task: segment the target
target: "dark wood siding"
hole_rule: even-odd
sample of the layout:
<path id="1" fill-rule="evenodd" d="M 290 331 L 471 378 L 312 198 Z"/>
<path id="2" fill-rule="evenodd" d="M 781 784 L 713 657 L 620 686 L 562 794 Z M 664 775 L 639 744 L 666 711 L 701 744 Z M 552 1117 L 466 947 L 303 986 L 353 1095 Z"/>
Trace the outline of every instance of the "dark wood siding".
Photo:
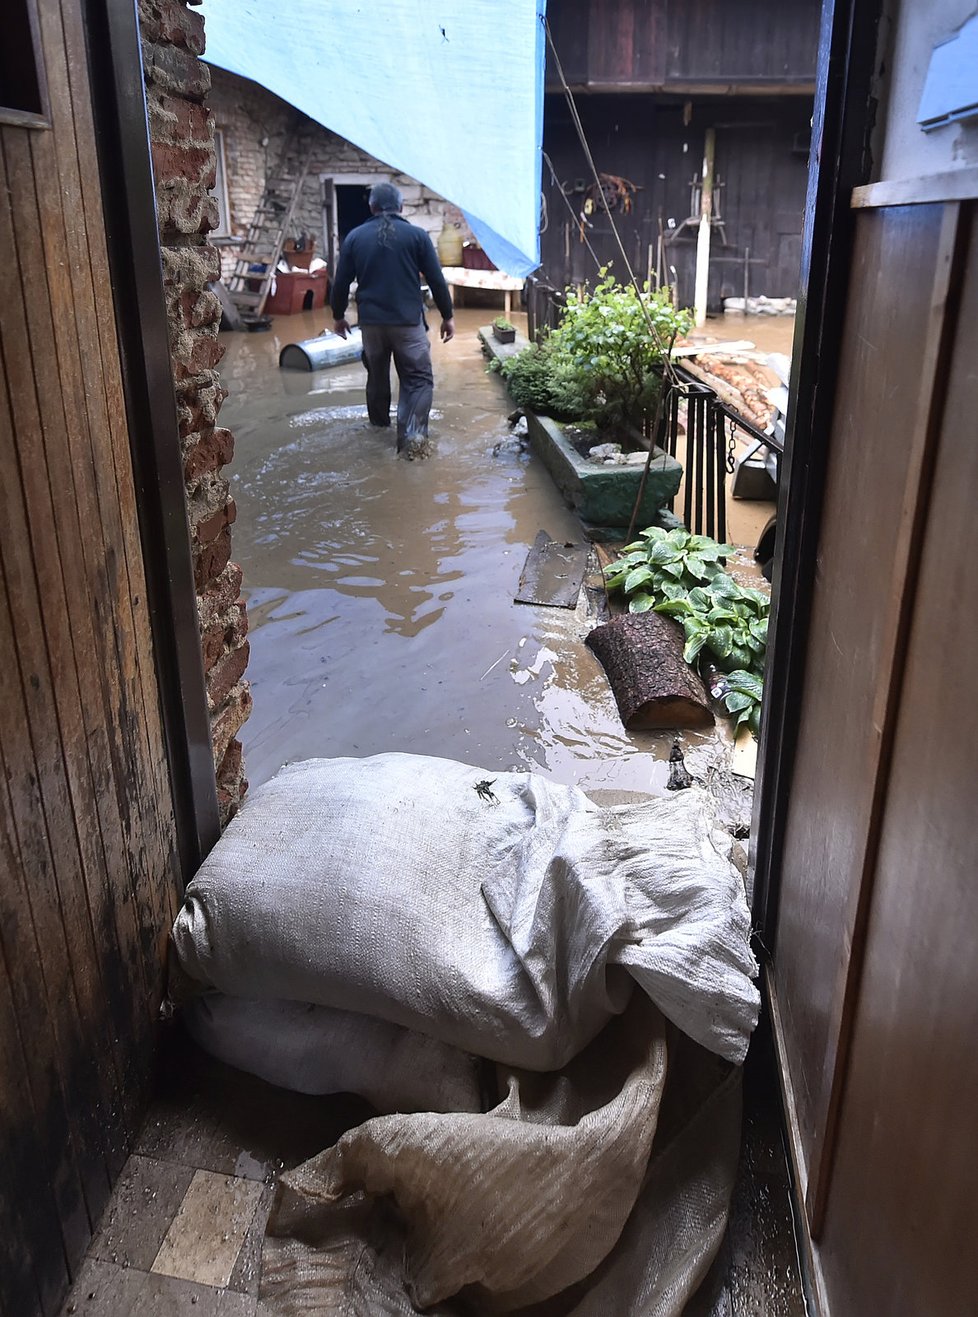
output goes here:
<path id="1" fill-rule="evenodd" d="M 813 89 L 820 8 L 819 0 L 641 0 L 549 0 L 548 17 L 556 50 L 567 78 L 574 88 L 672 90 L 736 88 L 741 91 L 790 88 Z M 548 87 L 558 83 L 554 67 L 548 69 Z"/>
<path id="2" fill-rule="evenodd" d="M 129 1148 L 151 1080 L 166 931 L 177 897 L 174 827 L 160 716 L 100 197 L 81 14 L 78 0 L 40 4 L 41 35 L 51 106 L 51 131 L 0 127 L 0 342 L 0 916 L 0 1096 L 3 1108 L 3 1313 L 54 1312 Z"/>
<path id="3" fill-rule="evenodd" d="M 645 278 L 650 243 L 654 257 L 660 219 L 666 232 L 676 233 L 691 209 L 691 180 L 701 169 L 705 128 L 716 127 L 717 201 L 725 230 L 714 229 L 709 292 L 710 308 L 718 310 L 724 297 L 743 295 L 745 257 L 750 249 L 750 295 L 795 296 L 798 290 L 800 247 L 807 179 L 807 141 L 812 106 L 804 96 L 769 100 L 698 98 L 686 124 L 682 102 L 637 95 L 580 97 L 579 109 L 598 170 L 628 178 L 640 187 L 631 214 L 615 214 L 627 252 L 641 278 Z M 546 167 L 543 175 L 549 225 L 542 239 L 543 273 L 556 286 L 591 278 L 595 266 Z M 587 163 L 562 98 L 548 97 L 545 121 L 545 149 L 561 182 L 570 190 L 578 179 L 585 187 L 590 181 Z M 681 304 L 692 304 L 694 288 L 696 227 L 692 225 L 667 246 L 667 265 L 674 265 Z M 606 216 L 596 213 L 588 236 L 600 261 L 621 264 Z M 575 211 L 580 211 L 584 196 L 571 190 L 568 200 Z"/>

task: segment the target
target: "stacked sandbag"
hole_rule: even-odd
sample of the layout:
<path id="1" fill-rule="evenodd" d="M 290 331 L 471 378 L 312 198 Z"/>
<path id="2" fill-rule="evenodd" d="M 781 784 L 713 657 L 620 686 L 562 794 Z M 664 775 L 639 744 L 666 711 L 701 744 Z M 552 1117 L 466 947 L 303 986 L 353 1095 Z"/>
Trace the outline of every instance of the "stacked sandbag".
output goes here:
<path id="1" fill-rule="evenodd" d="M 390 753 L 366 759 L 313 760 L 289 766 L 249 797 L 189 887 L 172 935 L 181 970 L 195 983 L 236 998 L 313 1003 L 407 1028 L 460 1051 L 537 1071 L 559 1070 L 627 1005 L 636 982 L 685 1033 L 729 1060 L 741 1061 L 759 1009 L 743 886 L 720 845 L 705 798 L 694 790 L 673 798 L 602 810 L 579 791 L 531 773 L 494 774 L 447 760 Z"/>
<path id="2" fill-rule="evenodd" d="M 189 1033 L 203 1049 L 225 1063 L 281 1087 L 308 1094 L 354 1093 L 365 1099 L 381 1114 L 419 1112 L 477 1112 L 483 1110 L 480 1063 L 473 1057 L 419 1033 L 363 1015 L 302 1002 L 245 999 L 209 992 L 188 1002 L 182 1015 Z"/>

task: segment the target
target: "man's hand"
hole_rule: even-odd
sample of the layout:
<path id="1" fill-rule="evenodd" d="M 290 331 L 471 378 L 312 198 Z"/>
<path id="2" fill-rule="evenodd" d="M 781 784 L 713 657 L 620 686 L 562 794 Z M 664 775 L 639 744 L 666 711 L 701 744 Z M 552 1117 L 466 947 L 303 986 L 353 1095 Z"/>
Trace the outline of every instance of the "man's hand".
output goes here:
<path id="1" fill-rule="evenodd" d="M 455 325 L 454 318 L 443 320 L 440 328 L 440 333 L 441 341 L 445 343 L 451 341 L 455 334 Z"/>
<path id="2" fill-rule="evenodd" d="M 346 319 L 334 319 L 333 326 L 333 332 L 345 340 L 351 331 L 351 327 Z"/>

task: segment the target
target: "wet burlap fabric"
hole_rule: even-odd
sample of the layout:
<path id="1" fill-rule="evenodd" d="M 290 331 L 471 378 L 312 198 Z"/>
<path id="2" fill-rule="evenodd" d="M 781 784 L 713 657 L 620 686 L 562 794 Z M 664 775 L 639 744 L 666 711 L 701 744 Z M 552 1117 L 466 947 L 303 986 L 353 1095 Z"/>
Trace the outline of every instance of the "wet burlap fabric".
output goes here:
<path id="1" fill-rule="evenodd" d="M 451 1046 L 508 1065 L 543 1071 L 559 1070 L 624 1009 L 636 984 L 690 1037 L 732 1061 L 742 1061 L 759 1004 L 742 881 L 728 860 L 729 839 L 718 832 L 709 799 L 699 790 L 606 810 L 579 791 L 532 773 L 495 774 L 444 759 L 388 753 L 366 759 L 311 760 L 287 767 L 251 795 L 191 882 L 173 930 L 173 946 L 184 979 L 233 997 L 302 1001 L 356 1012 L 421 1032 Z"/>
<path id="2" fill-rule="evenodd" d="M 253 793 L 191 883 L 173 931 L 177 996 L 210 991 L 289 1014 L 299 1002 L 366 1022 L 404 1030 L 406 1057 L 416 1042 L 495 1061 L 503 1099 L 488 1112 L 437 1110 L 445 1085 L 420 1062 L 408 1101 L 427 1110 L 377 1116 L 281 1180 L 267 1230 L 261 1297 L 270 1314 L 336 1313 L 367 1317 L 409 1313 L 678 1317 L 705 1274 L 722 1238 L 738 1147 L 739 1071 L 759 1009 L 746 901 L 708 797 L 700 791 L 604 809 L 577 790 L 530 773 L 493 774 L 451 761 L 391 753 L 362 760 L 317 760 L 291 766 Z M 212 1033 L 211 1050 L 251 1070 L 250 1011 L 232 1006 Z M 259 1072 L 279 1083 L 317 1070 L 304 1043 L 275 1076 L 271 1048 Z M 384 1101 L 383 1076 L 361 1071 L 360 1089 L 390 1112 L 399 1099 Z M 331 1057 L 325 1067 L 331 1083 L 358 1070 Z"/>
<path id="3" fill-rule="evenodd" d="M 638 993 L 631 1004 L 581 1055 L 556 1075 L 510 1072 L 506 1099 L 486 1115 L 412 1115 L 377 1118 L 349 1132 L 332 1148 L 281 1178 L 264 1240 L 261 1297 L 269 1315 L 333 1313 L 356 1317 L 513 1312 L 535 1317 L 679 1317 L 703 1281 L 722 1240 L 738 1156 L 741 1073 L 666 1027 L 658 1010 Z"/>

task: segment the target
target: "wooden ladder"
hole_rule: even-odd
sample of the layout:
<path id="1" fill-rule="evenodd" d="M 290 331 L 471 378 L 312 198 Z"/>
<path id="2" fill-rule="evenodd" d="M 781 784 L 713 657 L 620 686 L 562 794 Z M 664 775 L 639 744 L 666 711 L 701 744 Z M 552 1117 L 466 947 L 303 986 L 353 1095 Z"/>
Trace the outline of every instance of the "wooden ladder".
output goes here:
<path id="1" fill-rule="evenodd" d="M 308 152 L 300 163 L 297 173 L 289 174 L 283 166 L 278 173 L 266 177 L 265 189 L 254 215 L 228 284 L 229 295 L 245 320 L 254 320 L 261 316 L 273 281 L 286 237 L 290 229 L 298 201 L 306 181 L 310 160 Z"/>

